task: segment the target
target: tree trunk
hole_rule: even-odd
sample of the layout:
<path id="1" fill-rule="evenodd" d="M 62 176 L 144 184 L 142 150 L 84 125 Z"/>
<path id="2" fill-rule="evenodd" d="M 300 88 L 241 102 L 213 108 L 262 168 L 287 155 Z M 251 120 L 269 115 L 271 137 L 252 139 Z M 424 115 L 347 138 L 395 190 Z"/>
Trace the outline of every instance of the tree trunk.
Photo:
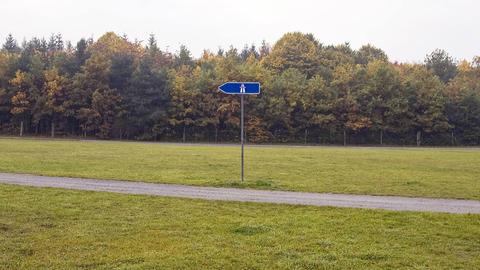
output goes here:
<path id="1" fill-rule="evenodd" d="M 218 127 L 219 126 L 215 125 L 215 143 L 219 142 L 218 141 Z"/>
<path id="2" fill-rule="evenodd" d="M 381 130 L 380 133 L 380 145 L 383 145 L 383 130 Z"/>
<path id="3" fill-rule="evenodd" d="M 344 129 L 343 132 L 343 145 L 346 146 L 347 145 L 346 136 L 346 129 Z"/>
<path id="4" fill-rule="evenodd" d="M 21 122 L 20 131 L 20 137 L 24 136 L 23 135 L 24 123 L 23 119 Z"/>
<path id="5" fill-rule="evenodd" d="M 452 129 L 451 134 L 451 144 L 452 146 L 455 145 L 455 141 L 454 132 Z"/>
<path id="6" fill-rule="evenodd" d="M 421 131 L 417 131 L 416 138 L 417 147 L 418 146 L 422 145 L 421 144 Z"/>
<path id="7" fill-rule="evenodd" d="M 55 124 L 53 120 L 51 123 L 51 137 L 54 138 L 55 136 Z"/>
<path id="8" fill-rule="evenodd" d="M 185 143 L 186 139 L 186 127 L 184 124 L 183 129 L 182 142 Z"/>
<path id="9" fill-rule="evenodd" d="M 304 142 L 305 146 L 307 144 L 308 130 L 309 129 L 305 129 Z"/>

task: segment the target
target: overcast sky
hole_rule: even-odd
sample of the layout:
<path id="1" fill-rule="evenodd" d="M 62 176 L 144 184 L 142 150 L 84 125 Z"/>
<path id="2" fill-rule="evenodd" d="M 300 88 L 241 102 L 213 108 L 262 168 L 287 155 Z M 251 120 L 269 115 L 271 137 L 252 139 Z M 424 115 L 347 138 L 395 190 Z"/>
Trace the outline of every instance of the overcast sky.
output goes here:
<path id="1" fill-rule="evenodd" d="M 61 33 L 65 39 L 75 42 L 82 37 L 90 37 L 97 38 L 107 31 L 113 31 L 119 34 L 125 34 L 132 39 L 146 40 L 150 34 L 155 34 L 162 49 L 175 52 L 181 43 L 186 45 L 197 58 L 204 48 L 216 51 L 219 47 L 227 48 L 231 45 L 241 49 L 246 43 L 260 44 L 263 39 L 273 45 L 285 32 L 296 31 L 311 33 L 324 44 L 334 44 L 349 42 L 355 50 L 363 44 L 370 43 L 386 51 L 391 60 L 414 62 L 422 61 L 425 55 L 436 48 L 446 49 L 455 59 L 471 59 L 476 55 L 480 55 L 480 21 L 479 17 L 480 1 L 466 0 L 333 0 L 328 1 L 314 0 L 246 0 L 240 1 L 218 0 L 132 0 L 128 1 L 120 0 L 1 0 L 0 5 L 0 37 L 2 43 L 8 33 L 12 33 L 19 41 L 35 36 L 48 38 L 52 33 Z"/>

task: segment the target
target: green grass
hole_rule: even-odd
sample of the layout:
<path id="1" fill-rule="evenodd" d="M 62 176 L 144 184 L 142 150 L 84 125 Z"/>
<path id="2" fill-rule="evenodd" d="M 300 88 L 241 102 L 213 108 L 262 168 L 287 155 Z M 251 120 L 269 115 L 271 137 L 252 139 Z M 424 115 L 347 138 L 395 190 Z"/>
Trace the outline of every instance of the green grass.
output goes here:
<path id="1" fill-rule="evenodd" d="M 0 139 L 0 171 L 58 176 L 82 177 L 211 186 L 227 186 L 317 192 L 436 197 L 451 198 L 480 199 L 480 148 L 380 148 L 350 147 L 292 147 L 282 146 L 260 147 L 246 147 L 246 182 L 242 184 L 238 181 L 239 175 L 239 146 L 211 146 L 122 142 L 9 139 Z"/>
<path id="2" fill-rule="evenodd" d="M 477 269 L 480 264 L 480 215 L 460 215 L 314 207 L 207 201 L 80 191 L 72 191 L 0 185 L 0 269 L 242 269 Z"/>

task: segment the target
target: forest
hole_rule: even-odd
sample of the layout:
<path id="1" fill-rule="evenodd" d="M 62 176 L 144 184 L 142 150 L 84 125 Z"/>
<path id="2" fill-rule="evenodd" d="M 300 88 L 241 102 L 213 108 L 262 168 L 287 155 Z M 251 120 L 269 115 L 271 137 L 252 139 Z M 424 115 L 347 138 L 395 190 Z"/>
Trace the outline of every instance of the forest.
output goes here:
<path id="1" fill-rule="evenodd" d="M 260 96 L 246 96 L 246 138 L 249 143 L 285 143 L 367 145 L 480 145 L 480 56 L 470 60 L 456 60 L 445 51 L 440 49 L 430 52 L 421 63 L 407 63 L 391 62 L 383 50 L 367 43 L 356 51 L 347 43 L 336 45 L 324 44 L 311 34 L 297 32 L 287 33 L 273 45 L 264 42 L 258 46 L 248 45 L 241 49 L 232 47 L 214 52 L 207 50 L 198 58 L 193 57 L 186 46 L 182 46 L 174 53 L 162 50 L 153 34 L 144 42 L 108 32 L 96 40 L 83 38 L 75 44 L 64 40 L 59 33 L 47 38 L 33 38 L 19 43 L 11 34 L 5 39 L 0 52 L 0 134 L 18 136 L 81 137 L 105 139 L 198 142 L 237 142 L 240 136 L 239 96 L 221 94 L 217 87 L 226 81 L 259 81 L 262 88 Z"/>

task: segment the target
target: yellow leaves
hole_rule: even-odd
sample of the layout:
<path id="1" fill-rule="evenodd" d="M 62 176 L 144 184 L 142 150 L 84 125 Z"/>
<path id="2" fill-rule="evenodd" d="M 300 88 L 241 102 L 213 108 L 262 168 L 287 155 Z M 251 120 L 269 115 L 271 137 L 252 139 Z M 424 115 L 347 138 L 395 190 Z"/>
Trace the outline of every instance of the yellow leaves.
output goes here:
<path id="1" fill-rule="evenodd" d="M 479 69 L 473 66 L 472 64 L 465 60 L 458 63 L 458 74 L 454 79 L 450 81 L 445 90 L 445 92 L 449 99 L 457 101 L 461 100 L 465 94 L 474 89 L 480 89 L 480 84 L 479 79 L 480 77 L 478 71 Z"/>
<path id="2" fill-rule="evenodd" d="M 361 130 L 362 129 L 371 127 L 372 123 L 370 119 L 370 118 L 356 114 L 351 114 L 345 126 L 349 129 L 353 131 Z"/>
<path id="3" fill-rule="evenodd" d="M 53 81 L 58 79 L 59 75 L 57 69 L 53 68 L 53 69 L 46 70 L 44 73 L 45 79 L 48 83 L 48 81 Z"/>
<path id="4" fill-rule="evenodd" d="M 253 54 L 249 54 L 251 55 L 247 58 L 245 63 L 244 63 L 240 66 L 239 75 L 239 80 L 250 81 L 259 81 L 263 83 L 267 81 L 271 75 L 261 64 L 260 61 L 257 60 Z"/>
<path id="5" fill-rule="evenodd" d="M 6 77 L 5 76 L 8 68 L 9 62 L 9 56 L 6 54 L 2 52 L 0 52 L 0 78 Z"/>
<path id="6" fill-rule="evenodd" d="M 24 92 L 17 92 L 17 94 L 16 95 L 12 97 L 12 103 L 15 105 L 26 105 L 28 104 L 28 100 L 26 100 L 26 93 Z"/>
<path id="7" fill-rule="evenodd" d="M 310 75 L 313 75 L 314 71 L 313 69 L 318 65 L 318 52 L 315 44 L 307 35 L 297 32 L 285 34 L 274 46 L 271 52 L 263 61 L 265 65 L 278 71 L 282 71 L 291 68 L 296 68 Z"/>
<path id="8" fill-rule="evenodd" d="M 271 137 L 271 135 L 265 125 L 264 121 L 260 118 L 256 116 L 252 116 L 248 118 L 246 126 L 246 132 L 248 140 L 253 143 L 258 143 L 267 142 Z"/>
<path id="9" fill-rule="evenodd" d="M 201 67 L 200 66 L 196 66 L 193 70 L 192 75 L 194 80 L 198 80 L 199 77 L 201 77 L 202 71 Z"/>
<path id="10" fill-rule="evenodd" d="M 250 54 L 246 60 L 246 63 L 245 64 L 249 66 L 255 65 L 258 64 L 258 60 L 256 58 L 254 54 Z"/>
<path id="11" fill-rule="evenodd" d="M 89 49 L 93 54 L 98 54 L 103 55 L 109 58 L 113 55 L 120 52 L 128 52 L 137 55 L 143 53 L 144 49 L 140 44 L 136 43 L 129 42 L 126 38 L 121 37 L 117 35 L 113 32 L 107 32 L 96 41 Z"/>
<path id="12" fill-rule="evenodd" d="M 60 77 L 57 70 L 56 69 L 52 69 L 44 72 L 45 80 L 45 88 L 49 97 L 53 96 L 60 88 Z"/>
<path id="13" fill-rule="evenodd" d="M 50 98 L 55 95 L 55 94 L 60 88 L 60 87 L 57 80 L 54 81 L 46 82 L 46 86 L 47 94 Z"/>
<path id="14" fill-rule="evenodd" d="M 337 86 L 341 88 L 348 88 L 348 86 L 354 79 L 355 72 L 355 68 L 353 65 L 349 64 L 345 64 L 339 66 L 334 69 L 333 74 L 333 78 L 331 84 L 333 86 Z"/>
<path id="15" fill-rule="evenodd" d="M 464 60 L 463 60 L 458 63 L 458 69 L 459 73 L 467 73 L 471 71 L 473 70 L 471 69 L 473 69 L 471 64 L 468 61 Z"/>
<path id="16" fill-rule="evenodd" d="M 22 88 L 22 84 L 23 86 L 25 84 L 27 80 L 27 76 L 26 73 L 19 70 L 15 73 L 15 77 L 10 80 L 9 83 L 13 86 L 18 88 Z"/>
<path id="17" fill-rule="evenodd" d="M 14 78 L 13 78 L 8 82 L 17 90 L 17 94 L 11 98 L 12 105 L 11 112 L 13 114 L 21 114 L 27 111 L 29 106 L 30 106 L 30 102 L 27 97 L 27 93 L 29 86 L 31 83 L 31 78 L 25 72 L 17 71 Z"/>
<path id="18" fill-rule="evenodd" d="M 215 62 L 216 58 L 216 56 L 211 52 L 207 50 L 204 50 L 201 57 L 197 61 L 198 64 L 201 65 L 205 63 L 214 62 Z"/>
<path id="19" fill-rule="evenodd" d="M 186 90 L 187 86 L 187 77 L 179 75 L 176 75 L 173 82 L 173 90 L 176 92 L 182 92 Z"/>
<path id="20" fill-rule="evenodd" d="M 110 67 L 110 62 L 105 55 L 92 55 L 86 62 L 83 68 L 85 72 L 86 80 L 87 78 L 87 83 L 91 84 L 102 83 L 108 80 L 108 78 Z"/>
<path id="21" fill-rule="evenodd" d="M 382 69 L 386 69 L 387 68 L 391 69 L 391 67 L 390 63 L 380 60 L 374 60 L 376 61 L 369 62 L 366 67 L 367 73 L 369 76 L 373 76 L 377 73 Z"/>
<path id="22" fill-rule="evenodd" d="M 14 96 L 11 99 L 13 107 L 12 106 L 11 113 L 14 114 L 21 114 L 27 111 L 30 104 L 30 102 L 28 101 L 26 93 L 22 91 L 20 91 Z"/>

